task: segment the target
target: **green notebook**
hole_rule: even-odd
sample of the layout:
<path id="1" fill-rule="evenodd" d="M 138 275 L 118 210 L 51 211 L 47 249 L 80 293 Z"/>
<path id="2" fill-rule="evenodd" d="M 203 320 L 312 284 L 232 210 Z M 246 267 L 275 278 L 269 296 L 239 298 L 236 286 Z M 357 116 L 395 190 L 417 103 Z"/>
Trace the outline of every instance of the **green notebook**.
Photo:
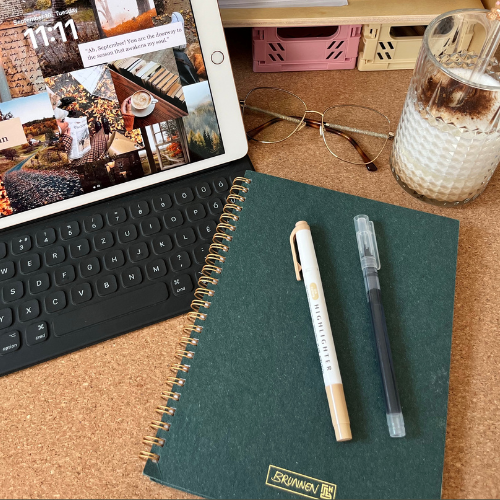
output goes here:
<path id="1" fill-rule="evenodd" d="M 184 386 L 174 385 L 172 390 L 181 394 L 180 401 L 169 400 L 168 406 L 176 408 L 175 415 L 162 419 L 171 424 L 170 431 L 158 431 L 157 437 L 165 440 L 164 445 L 151 448 L 158 461 L 148 460 L 144 473 L 154 481 L 207 498 L 440 498 L 445 442 L 456 265 L 459 225 L 457 221 L 248 171 L 251 181 L 235 229 L 219 279 L 209 309 L 201 309 L 208 319 L 196 323 L 203 326 L 198 345 L 186 347 L 194 352 L 194 359 L 183 358 L 183 363 L 190 366 L 188 373 L 179 372 L 176 376 L 185 380 Z M 337 442 L 334 434 L 304 284 L 296 280 L 289 241 L 291 231 L 298 220 L 306 220 L 311 227 L 329 311 L 351 424 L 353 441 Z M 407 434 L 403 439 L 389 437 L 382 388 L 352 217 L 367 214 L 375 224 L 382 267 L 379 273 L 384 305 Z"/>

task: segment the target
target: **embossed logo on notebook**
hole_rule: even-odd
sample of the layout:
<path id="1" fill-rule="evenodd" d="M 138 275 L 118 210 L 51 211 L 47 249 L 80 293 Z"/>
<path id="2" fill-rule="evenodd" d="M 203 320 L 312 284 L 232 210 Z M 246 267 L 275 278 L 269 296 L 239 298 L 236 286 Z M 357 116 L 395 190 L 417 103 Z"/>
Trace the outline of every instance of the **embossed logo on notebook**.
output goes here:
<path id="1" fill-rule="evenodd" d="M 269 465 L 266 481 L 266 485 L 283 490 L 309 498 L 327 500 L 331 500 L 335 499 L 337 486 L 333 484 L 291 471 L 271 465 Z"/>

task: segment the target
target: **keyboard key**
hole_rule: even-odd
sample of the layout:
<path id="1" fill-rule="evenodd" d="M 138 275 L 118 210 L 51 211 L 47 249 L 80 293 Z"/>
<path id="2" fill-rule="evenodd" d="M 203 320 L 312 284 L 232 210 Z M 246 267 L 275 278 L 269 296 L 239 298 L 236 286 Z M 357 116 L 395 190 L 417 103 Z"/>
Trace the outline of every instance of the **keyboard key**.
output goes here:
<path id="1" fill-rule="evenodd" d="M 197 185 L 196 188 L 197 193 L 200 198 L 206 198 L 210 196 L 212 192 L 210 187 L 208 183 L 206 182 L 202 182 Z"/>
<path id="2" fill-rule="evenodd" d="M 141 222 L 141 230 L 144 236 L 149 236 L 157 233 L 161 231 L 161 226 L 160 222 L 158 218 L 154 217 Z"/>
<path id="3" fill-rule="evenodd" d="M 142 275 L 141 270 L 137 267 L 133 267 L 121 273 L 121 275 L 123 286 L 127 288 L 138 285 L 142 282 Z"/>
<path id="4" fill-rule="evenodd" d="M 126 221 L 127 220 L 127 216 L 126 212 L 124 208 L 118 208 L 118 209 L 111 211 L 107 213 L 107 219 L 109 224 L 111 225 L 115 225 L 120 224 Z"/>
<path id="5" fill-rule="evenodd" d="M 96 250 L 100 251 L 111 247 L 114 245 L 114 240 L 113 236 L 111 232 L 104 232 L 106 233 L 102 233 L 99 235 L 94 237 L 94 245 L 96 249 Z"/>
<path id="6" fill-rule="evenodd" d="M 205 259 L 206 257 L 209 253 L 210 244 L 208 243 L 198 247 L 194 250 L 194 254 L 195 260 L 198 264 L 202 265 L 205 264 Z"/>
<path id="7" fill-rule="evenodd" d="M 0 329 L 3 329 L 8 327 L 12 325 L 13 321 L 13 316 L 11 308 L 7 308 L 5 309 L 0 310 Z"/>
<path id="8" fill-rule="evenodd" d="M 92 232 L 97 231 L 103 228 L 104 224 L 103 217 L 99 214 L 97 214 L 92 216 L 84 218 L 84 227 L 86 232 Z"/>
<path id="9" fill-rule="evenodd" d="M 99 295 L 103 296 L 111 294 L 117 291 L 118 287 L 118 283 L 114 275 L 108 275 L 110 276 L 103 277 L 97 280 L 96 287 L 97 285 L 97 291 Z"/>
<path id="10" fill-rule="evenodd" d="M 38 322 L 33 324 L 27 327 L 26 332 L 26 338 L 28 346 L 32 346 L 47 340 L 49 334 L 48 329 L 47 323 L 43 321 Z"/>
<path id="11" fill-rule="evenodd" d="M 3 290 L 3 296 L 4 302 L 12 302 L 21 298 L 24 296 L 24 286 L 21 281 L 17 281 L 9 284 Z"/>
<path id="12" fill-rule="evenodd" d="M 188 203 L 194 200 L 194 195 L 191 189 L 192 188 L 186 187 L 175 192 L 175 197 L 177 204 L 181 205 L 184 204 Z"/>
<path id="13" fill-rule="evenodd" d="M 211 214 L 216 215 L 222 214 L 224 206 L 224 204 L 220 199 L 216 198 L 209 201 L 208 204 L 209 210 Z"/>
<path id="14" fill-rule="evenodd" d="M 24 236 L 17 238 L 13 239 L 11 243 L 12 247 L 12 252 L 17 255 L 18 254 L 24 253 L 30 250 L 32 246 L 31 237 L 29 236 Z"/>
<path id="15" fill-rule="evenodd" d="M 216 231 L 217 225 L 214 221 L 210 221 L 205 224 L 198 226 L 198 230 L 202 239 L 207 240 L 212 240 L 213 237 Z"/>
<path id="16" fill-rule="evenodd" d="M 20 269 L 22 274 L 28 274 L 37 270 L 41 267 L 41 262 L 40 257 L 37 253 L 28 257 L 24 257 L 20 262 Z"/>
<path id="17" fill-rule="evenodd" d="M 104 260 L 105 267 L 109 270 L 115 269 L 121 267 L 125 264 L 125 258 L 124 254 L 122 250 L 115 250 L 110 252 L 105 255 Z"/>
<path id="18" fill-rule="evenodd" d="M 191 260 L 187 252 L 183 251 L 175 255 L 170 258 L 171 267 L 174 272 L 178 272 L 186 269 L 191 266 Z"/>
<path id="19" fill-rule="evenodd" d="M 2 259 L 6 257 L 7 253 L 7 246 L 4 242 L 0 242 L 0 259 Z"/>
<path id="20" fill-rule="evenodd" d="M 148 203 L 145 201 L 141 201 L 137 202 L 133 202 L 130 206 L 130 210 L 132 217 L 136 218 L 140 218 L 145 216 L 149 214 L 150 211 Z"/>
<path id="21" fill-rule="evenodd" d="M 84 239 L 75 242 L 70 245 L 70 253 L 73 258 L 80 258 L 90 253 L 90 246 L 88 240 Z"/>
<path id="22" fill-rule="evenodd" d="M 61 310 L 66 307 L 66 297 L 64 291 L 57 291 L 47 295 L 45 298 L 45 306 L 47 313 L 53 313 Z"/>
<path id="23" fill-rule="evenodd" d="M 83 283 L 72 287 L 71 292 L 71 299 L 74 304 L 80 304 L 88 301 L 92 299 L 92 291 L 91 287 L 89 283 Z"/>
<path id="24" fill-rule="evenodd" d="M 161 235 L 154 239 L 152 243 L 154 252 L 157 254 L 162 254 L 170 251 L 173 247 L 173 245 L 171 239 L 169 235 Z"/>
<path id="25" fill-rule="evenodd" d="M 172 284 L 173 291 L 176 296 L 182 295 L 190 292 L 193 290 L 193 286 L 191 278 L 189 275 L 185 274 L 178 277 L 171 281 L 171 286 Z"/>
<path id="26" fill-rule="evenodd" d="M 80 264 L 80 272 L 81 276 L 85 278 L 96 275 L 100 272 L 100 265 L 99 261 L 95 256 L 85 261 Z"/>
<path id="27" fill-rule="evenodd" d="M 153 206 L 156 211 L 160 212 L 169 209 L 172 205 L 172 201 L 169 195 L 167 194 L 166 194 L 161 196 L 153 198 Z"/>
<path id="28" fill-rule="evenodd" d="M 44 230 L 43 230 L 36 233 L 36 242 L 39 247 L 42 247 L 50 245 L 54 243 L 55 243 L 56 239 L 57 239 L 55 230 L 53 228 L 49 228 Z"/>
<path id="29" fill-rule="evenodd" d="M 48 266 L 53 266 L 61 263 L 65 261 L 66 256 L 64 248 L 60 245 L 49 250 L 45 254 L 45 259 Z"/>
<path id="30" fill-rule="evenodd" d="M 221 193 L 225 192 L 229 190 L 229 185 L 226 179 L 224 178 L 220 178 L 218 179 L 213 182 L 216 192 Z"/>
<path id="31" fill-rule="evenodd" d="M 177 210 L 175 210 L 168 212 L 164 217 L 164 222 L 167 229 L 170 229 L 181 226 L 184 222 L 183 216 L 182 216 L 181 212 Z"/>
<path id="32" fill-rule="evenodd" d="M 33 277 L 29 279 L 29 290 L 31 294 L 36 294 L 40 293 L 49 289 L 50 285 L 50 281 L 48 273 L 44 273 Z"/>
<path id="33" fill-rule="evenodd" d="M 196 236 L 192 228 L 187 228 L 182 230 L 181 230 L 176 233 L 176 238 L 177 242 L 180 247 L 184 247 L 193 244 L 196 240 Z"/>
<path id="34" fill-rule="evenodd" d="M 129 250 L 129 257 L 132 262 L 137 262 L 146 259 L 149 255 L 149 250 L 147 245 L 144 241 L 135 245 L 130 246 L 128 252 Z"/>
<path id="35" fill-rule="evenodd" d="M 38 300 L 34 299 L 26 302 L 19 307 L 18 312 L 20 321 L 23 322 L 29 321 L 36 318 L 40 315 L 40 309 Z"/>
<path id="36" fill-rule="evenodd" d="M 67 223 L 60 227 L 60 233 L 61 237 L 63 240 L 67 240 L 76 237 L 80 234 L 80 229 L 79 225 L 77 221 L 72 221 L 74 222 Z"/>
<path id="37" fill-rule="evenodd" d="M 0 335 L 0 355 L 5 355 L 15 351 L 20 348 L 20 335 L 18 331 L 15 331 Z"/>
<path id="38" fill-rule="evenodd" d="M 60 268 L 56 270 L 54 274 L 55 282 L 58 286 L 62 286 L 72 282 L 76 279 L 76 275 L 74 267 L 72 265 L 68 265 Z"/>
<path id="39" fill-rule="evenodd" d="M 121 243 L 125 243 L 136 240 L 138 235 L 136 227 L 133 225 L 128 225 L 123 227 L 118 230 L 118 237 Z"/>
<path id="40" fill-rule="evenodd" d="M 194 222 L 202 219 L 206 217 L 206 213 L 205 209 L 202 204 L 197 204 L 187 209 L 186 212 L 189 220 Z"/>
<path id="41" fill-rule="evenodd" d="M 167 285 L 162 282 L 157 282 L 148 286 L 127 292 L 118 296 L 107 298 L 95 303 L 84 306 L 72 311 L 57 315 L 53 318 L 54 334 L 58 336 L 66 335 L 84 328 L 117 318 L 123 315 L 124 311 L 124 303 L 127 303 L 127 313 L 131 313 L 156 304 L 163 304 L 168 298 L 168 292 Z"/>
<path id="42" fill-rule="evenodd" d="M 5 262 L 0 265 L 0 281 L 3 281 L 12 278 L 15 274 L 15 268 L 14 263 L 9 261 L 10 262 Z"/>
<path id="43" fill-rule="evenodd" d="M 167 268 L 165 263 L 162 259 L 158 259 L 154 261 L 147 264 L 146 270 L 148 277 L 152 280 L 160 278 L 167 274 Z"/>

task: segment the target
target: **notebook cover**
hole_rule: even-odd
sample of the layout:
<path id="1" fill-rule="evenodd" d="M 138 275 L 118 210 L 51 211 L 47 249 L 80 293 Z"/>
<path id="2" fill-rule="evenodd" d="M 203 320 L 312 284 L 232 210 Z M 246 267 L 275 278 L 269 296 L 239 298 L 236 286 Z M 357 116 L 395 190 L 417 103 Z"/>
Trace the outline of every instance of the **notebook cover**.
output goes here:
<path id="1" fill-rule="evenodd" d="M 177 409 L 174 417 L 163 417 L 172 424 L 169 432 L 159 431 L 157 436 L 166 439 L 165 447 L 154 446 L 152 451 L 160 455 L 159 463 L 147 462 L 145 474 L 166 485 L 207 498 L 440 498 L 446 431 L 449 374 L 459 222 L 454 220 L 247 171 L 252 180 L 223 269 L 201 334 L 192 360 L 183 360 L 192 366 L 188 373 L 177 375 L 186 379 L 185 387 L 173 386 L 182 395 L 179 402 L 168 401 Z M 350 442 L 336 442 L 327 401 L 304 284 L 296 281 L 288 238 L 298 220 L 308 220 L 312 230 L 343 381 L 353 438 Z M 366 213 L 375 224 L 382 266 L 379 276 L 407 435 L 400 440 L 389 437 L 381 382 L 352 217 Z"/>

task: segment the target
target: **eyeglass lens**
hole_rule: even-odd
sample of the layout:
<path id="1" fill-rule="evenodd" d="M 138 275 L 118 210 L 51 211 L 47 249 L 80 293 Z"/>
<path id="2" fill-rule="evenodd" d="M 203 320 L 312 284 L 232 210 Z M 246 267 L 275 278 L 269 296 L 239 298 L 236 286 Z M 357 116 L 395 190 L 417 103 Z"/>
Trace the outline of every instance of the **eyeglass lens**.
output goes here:
<path id="1" fill-rule="evenodd" d="M 305 105 L 298 97 L 283 90 L 266 88 L 259 88 L 253 90 L 246 98 L 243 113 L 243 117 L 245 125 L 245 129 L 249 138 L 260 142 L 273 143 L 280 142 L 286 139 L 298 129 L 305 114 L 306 109 Z"/>

